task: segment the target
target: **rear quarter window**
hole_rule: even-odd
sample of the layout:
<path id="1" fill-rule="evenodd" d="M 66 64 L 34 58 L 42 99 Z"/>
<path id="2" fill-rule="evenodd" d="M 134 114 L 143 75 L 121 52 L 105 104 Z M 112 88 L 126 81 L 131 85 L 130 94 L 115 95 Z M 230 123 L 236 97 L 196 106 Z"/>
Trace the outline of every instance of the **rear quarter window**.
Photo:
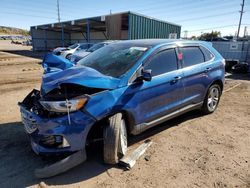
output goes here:
<path id="1" fill-rule="evenodd" d="M 189 46 L 191 47 L 185 47 L 181 48 L 183 55 L 184 67 L 187 67 L 198 64 L 203 63 L 205 60 L 204 56 L 202 52 L 199 47 L 193 47 Z"/>
<path id="2" fill-rule="evenodd" d="M 208 61 L 214 58 L 214 55 L 206 48 L 202 46 L 200 46 L 200 48 L 204 55 L 205 59 L 205 61 Z"/>

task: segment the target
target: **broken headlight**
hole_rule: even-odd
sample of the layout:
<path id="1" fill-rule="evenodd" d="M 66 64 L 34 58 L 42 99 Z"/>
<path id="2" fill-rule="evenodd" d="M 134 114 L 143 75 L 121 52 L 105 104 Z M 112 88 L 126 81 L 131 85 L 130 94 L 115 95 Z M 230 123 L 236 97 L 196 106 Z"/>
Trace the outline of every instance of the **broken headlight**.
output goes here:
<path id="1" fill-rule="evenodd" d="M 87 100 L 88 99 L 84 96 L 85 97 L 79 97 L 68 100 L 67 99 L 64 101 L 42 101 L 41 99 L 40 103 L 46 110 L 56 112 L 72 112 L 76 111 L 80 109 L 86 104 Z"/>

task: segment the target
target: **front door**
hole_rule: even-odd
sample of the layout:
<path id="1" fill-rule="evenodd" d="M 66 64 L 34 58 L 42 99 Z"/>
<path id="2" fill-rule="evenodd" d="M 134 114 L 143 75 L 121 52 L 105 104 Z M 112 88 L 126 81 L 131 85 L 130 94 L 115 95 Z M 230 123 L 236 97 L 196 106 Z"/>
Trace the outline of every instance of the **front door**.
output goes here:
<path id="1" fill-rule="evenodd" d="M 152 81 L 145 81 L 142 83 L 135 83 L 130 86 L 134 88 L 139 87 L 135 95 L 137 105 L 133 104 L 135 108 L 133 110 L 135 114 L 135 123 L 138 124 L 152 121 L 158 118 L 174 111 L 178 109 L 181 104 L 180 98 L 181 98 L 183 93 L 182 74 L 182 70 L 178 69 L 178 62 L 175 48 L 166 49 L 160 50 L 149 58 L 144 64 L 144 70 L 152 69 Z M 133 100 L 129 102 L 134 102 Z"/>

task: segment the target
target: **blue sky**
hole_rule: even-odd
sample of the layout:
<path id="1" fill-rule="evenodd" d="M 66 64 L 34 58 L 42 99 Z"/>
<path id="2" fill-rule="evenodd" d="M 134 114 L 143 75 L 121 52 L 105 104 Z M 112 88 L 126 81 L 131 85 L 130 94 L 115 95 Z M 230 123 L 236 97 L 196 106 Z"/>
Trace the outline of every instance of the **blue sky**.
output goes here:
<path id="1" fill-rule="evenodd" d="M 153 17 L 182 25 L 182 36 L 184 35 L 184 31 L 188 30 L 188 36 L 196 35 L 213 30 L 221 31 L 223 35 L 234 35 L 239 21 L 239 11 L 242 0 L 131 0 L 63 0 L 59 0 L 61 12 L 61 20 L 68 20 L 108 14 L 111 9 L 112 13 L 127 11 L 133 11 Z M 9 26 L 27 29 L 31 26 L 36 25 L 57 22 L 57 17 L 56 0 L 0 0 L 0 25 L 5 26 Z M 250 0 L 245 0 L 245 12 L 242 21 L 243 26 L 240 34 L 243 35 L 244 26 L 248 26 L 248 32 L 250 35 Z"/>

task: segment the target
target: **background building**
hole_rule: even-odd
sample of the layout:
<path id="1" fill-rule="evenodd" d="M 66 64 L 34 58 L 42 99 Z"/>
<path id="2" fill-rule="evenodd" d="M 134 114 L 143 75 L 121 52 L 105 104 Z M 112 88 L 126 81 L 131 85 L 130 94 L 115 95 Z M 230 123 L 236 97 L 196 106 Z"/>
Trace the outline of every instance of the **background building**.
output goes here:
<path id="1" fill-rule="evenodd" d="M 180 38 L 181 26 L 179 25 L 156 19 L 136 13 L 128 11 L 128 12 L 120 13 L 81 19 L 56 23 L 34 26 L 31 27 L 31 34 L 32 40 L 33 50 L 48 50 L 54 48 L 58 46 L 67 46 L 74 43 L 81 42 L 93 42 L 93 43 L 106 40 L 120 40 L 135 39 L 158 38 Z"/>

